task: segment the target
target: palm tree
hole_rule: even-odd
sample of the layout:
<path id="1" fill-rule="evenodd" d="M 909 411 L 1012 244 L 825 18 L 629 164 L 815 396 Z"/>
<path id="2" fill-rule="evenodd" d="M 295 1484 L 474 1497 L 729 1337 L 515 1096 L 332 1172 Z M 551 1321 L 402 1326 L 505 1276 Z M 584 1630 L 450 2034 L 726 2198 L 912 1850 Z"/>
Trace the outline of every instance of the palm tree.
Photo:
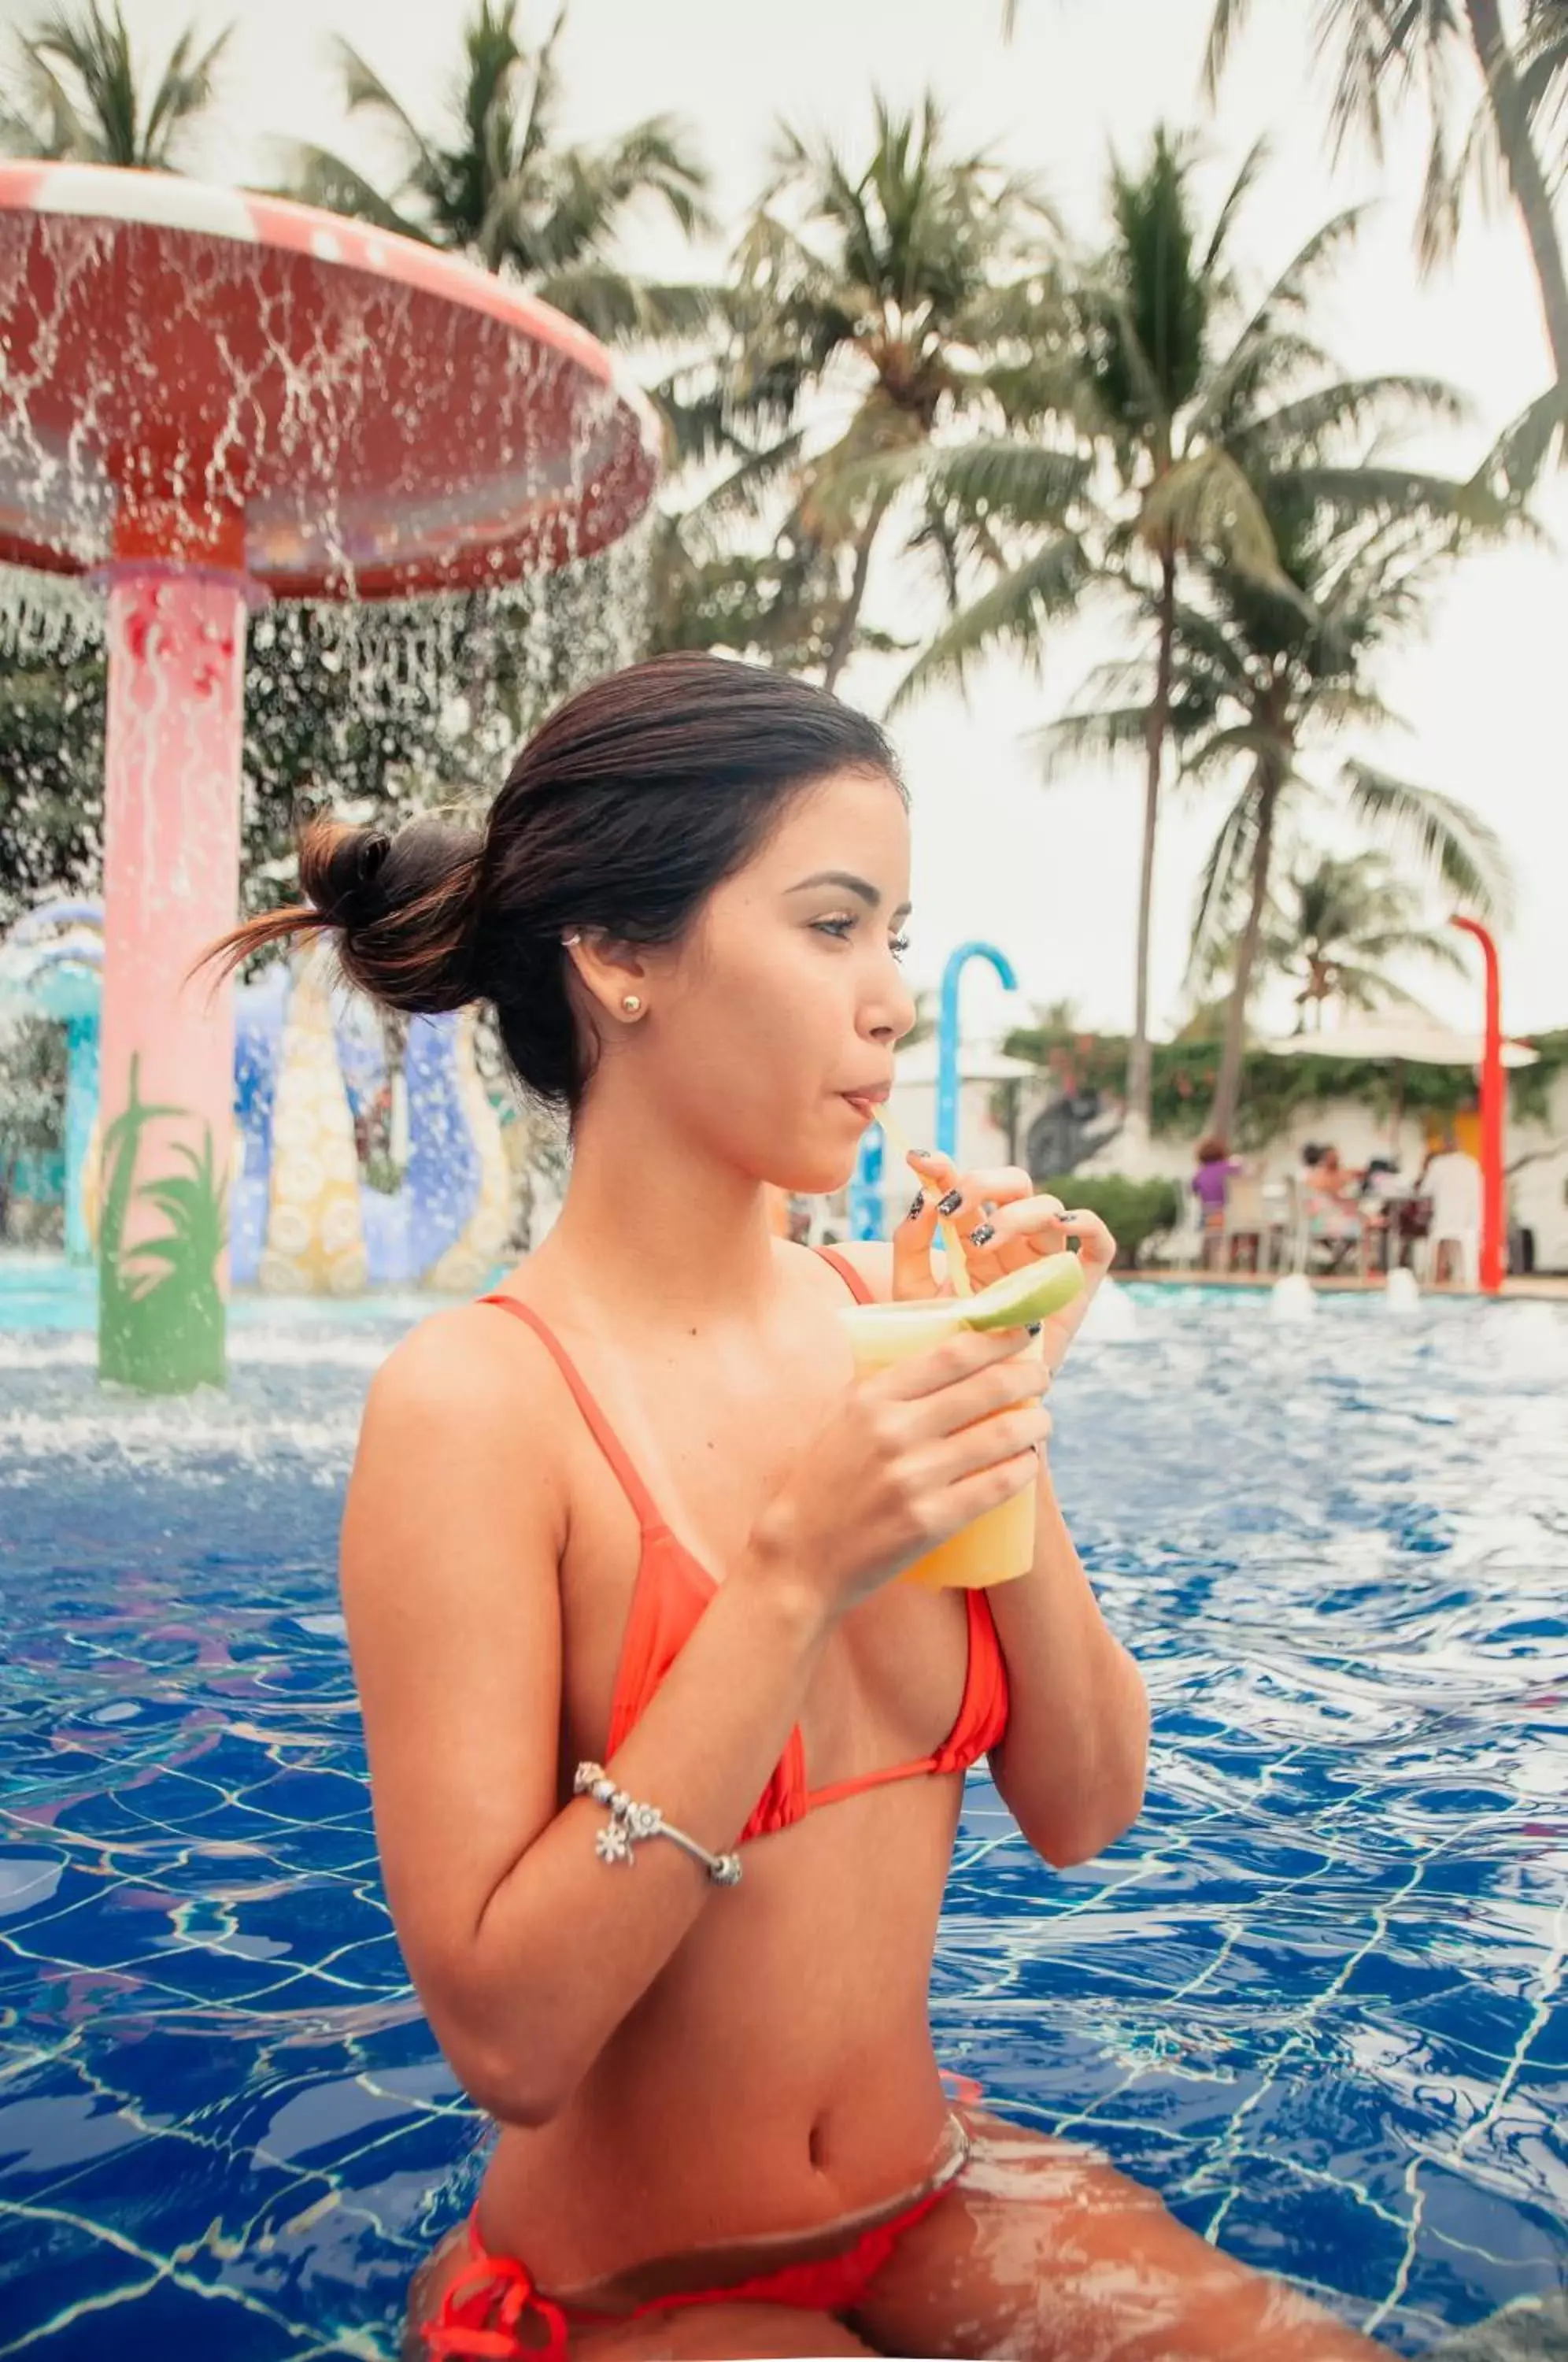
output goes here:
<path id="1" fill-rule="evenodd" d="M 1465 487 L 1450 484 L 1446 521 L 1441 480 L 1412 480 L 1404 516 L 1391 516 L 1382 471 L 1305 468 L 1285 472 L 1264 491 L 1277 548 L 1315 613 L 1225 567 L 1204 568 L 1204 601 L 1179 613 L 1174 708 L 1184 778 L 1196 785 L 1225 784 L 1232 799 L 1205 867 L 1194 923 L 1194 972 L 1199 974 L 1215 939 L 1234 943 L 1231 992 L 1210 1129 L 1225 1136 L 1234 1128 L 1248 1006 L 1272 894 L 1275 852 L 1284 826 L 1304 805 L 1337 799 L 1355 820 L 1483 917 L 1505 916 L 1511 895 L 1505 858 L 1493 831 L 1463 803 L 1353 756 L 1342 763 L 1333 790 L 1303 768 L 1314 749 L 1347 725 L 1375 732 L 1394 723 L 1370 676 L 1376 654 L 1421 622 L 1426 599 L 1459 547 L 1451 518 L 1465 512 Z"/>
<path id="2" fill-rule="evenodd" d="M 866 629 L 862 622 L 874 552 L 908 482 L 917 481 L 928 449 L 958 424 L 988 414 L 999 425 L 1004 381 L 1022 365 L 1050 300 L 1048 259 L 1055 231 L 1043 200 L 1030 180 L 1005 172 L 984 153 L 952 154 L 936 102 L 928 96 L 917 113 L 897 114 L 878 96 L 870 154 L 856 167 L 832 146 L 783 131 L 775 175 L 740 240 L 728 307 L 731 334 L 713 404 L 713 421 L 750 498 L 783 482 L 791 493 L 781 533 L 820 592 L 824 563 L 833 587 L 820 674 L 832 689 Z M 843 423 L 826 449 L 807 451 L 804 419 L 825 404 Z M 941 557 L 941 521 L 927 516 L 913 540 Z"/>
<path id="3" fill-rule="evenodd" d="M 1419 1010 L 1424 1006 L 1387 969 L 1388 961 L 1418 960 L 1463 972 L 1464 958 L 1452 929 L 1421 924 L 1423 896 L 1379 851 L 1350 857 L 1297 852 L 1280 888 L 1270 888 L 1251 977 L 1253 990 L 1273 976 L 1296 988 L 1297 1032 L 1320 1031 L 1328 1001 L 1364 1012 L 1397 1005 Z M 1236 938 L 1211 932 L 1194 944 L 1194 982 L 1203 990 L 1235 972 L 1240 946 Z"/>
<path id="4" fill-rule="evenodd" d="M 1150 1112 L 1149 966 L 1154 859 L 1173 692 L 1182 570 L 1204 554 L 1299 604 L 1301 594 L 1280 568 L 1258 483 L 1281 436 L 1320 447 L 1411 404 L 1452 415 L 1455 398 L 1426 381 L 1387 377 L 1343 381 L 1304 330 L 1315 282 L 1353 236 L 1358 216 L 1342 213 L 1310 237 L 1254 307 L 1245 303 L 1229 258 L 1235 225 L 1264 157 L 1261 145 L 1250 153 L 1204 237 L 1196 226 L 1190 146 L 1161 127 L 1141 175 L 1112 170 L 1112 237 L 1063 298 L 1071 331 L 1032 381 L 1026 374 L 1012 388 L 1012 412 L 1026 427 L 1052 418 L 1104 457 L 1099 513 L 1081 524 L 1097 548 L 1096 579 L 1154 618 L 1154 670 L 1137 702 L 1117 713 L 1074 717 L 1077 752 L 1143 755 L 1144 794 L 1135 968 L 1135 1016 L 1126 1083 L 1129 1117 L 1146 1130 Z M 1077 532 L 1064 530 L 1060 452 L 1050 441 L 1019 436 L 938 464 L 935 488 L 943 494 L 984 492 L 991 544 L 1013 561 L 925 650 L 900 690 L 900 701 L 932 679 L 959 678 L 978 650 L 1003 643 L 1037 654 L 1050 624 L 1079 598 L 1088 570 Z"/>
<path id="5" fill-rule="evenodd" d="M 144 100 L 119 0 L 109 9 L 103 0 L 86 0 L 78 12 L 59 5 L 19 38 L 21 86 L 17 102 L 0 102 L 0 146 L 8 153 L 171 171 L 193 126 L 214 99 L 216 70 L 233 30 L 232 25 L 198 53 L 195 26 L 182 32 L 149 97 Z"/>
<path id="6" fill-rule="evenodd" d="M 1360 135 L 1381 161 L 1386 104 L 1419 86 L 1427 105 L 1430 139 L 1418 221 L 1418 252 L 1425 269 L 1450 250 L 1458 228 L 1464 189 L 1494 160 L 1518 214 L 1529 243 L 1553 369 L 1554 387 L 1498 441 L 1495 463 L 1516 489 L 1527 486 L 1568 414 L 1568 280 L 1552 201 L 1552 181 L 1565 160 L 1561 151 L 1547 167 L 1535 134 L 1554 114 L 1568 65 L 1568 15 L 1560 0 L 1526 0 L 1526 41 L 1520 54 L 1509 44 L 1499 0 L 1316 0 L 1316 42 L 1337 59 L 1330 131 L 1336 158 L 1350 137 Z M 1214 0 L 1203 71 L 1204 87 L 1211 101 L 1252 0 Z M 1452 65 L 1466 50 L 1482 80 L 1482 107 L 1456 155 L 1452 150 Z"/>
<path id="7" fill-rule="evenodd" d="M 640 198 L 657 198 L 688 235 L 713 226 L 705 204 L 709 178 L 669 116 L 649 117 L 601 148 L 563 145 L 558 136 L 558 50 L 569 15 L 564 0 L 544 41 L 530 50 L 517 32 L 518 0 L 481 0 L 462 28 L 464 66 L 444 123 L 426 133 L 356 49 L 339 36 L 333 40 L 348 110 L 371 116 L 390 136 L 399 156 L 398 176 L 390 196 L 337 153 L 296 142 L 293 194 L 426 243 L 464 253 L 491 271 L 505 272 L 602 337 L 612 339 L 681 334 L 700 325 L 712 301 L 704 290 L 651 285 L 630 278 L 614 261 L 615 237 L 629 208 Z"/>

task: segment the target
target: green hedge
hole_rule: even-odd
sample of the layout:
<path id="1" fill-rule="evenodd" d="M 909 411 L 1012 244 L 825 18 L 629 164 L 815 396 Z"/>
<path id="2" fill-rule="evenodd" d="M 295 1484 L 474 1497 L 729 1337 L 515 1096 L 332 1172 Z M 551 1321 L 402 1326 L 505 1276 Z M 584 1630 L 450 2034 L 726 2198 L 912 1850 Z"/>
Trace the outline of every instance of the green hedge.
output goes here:
<path id="1" fill-rule="evenodd" d="M 1067 1207 L 1095 1212 L 1105 1221 L 1118 1241 L 1118 1265 L 1135 1269 L 1141 1250 L 1152 1235 L 1175 1229 L 1181 1216 L 1178 1185 L 1165 1178 L 1135 1181 L 1121 1176 L 1068 1175 L 1045 1178 L 1037 1185 L 1043 1191 L 1062 1198 Z"/>

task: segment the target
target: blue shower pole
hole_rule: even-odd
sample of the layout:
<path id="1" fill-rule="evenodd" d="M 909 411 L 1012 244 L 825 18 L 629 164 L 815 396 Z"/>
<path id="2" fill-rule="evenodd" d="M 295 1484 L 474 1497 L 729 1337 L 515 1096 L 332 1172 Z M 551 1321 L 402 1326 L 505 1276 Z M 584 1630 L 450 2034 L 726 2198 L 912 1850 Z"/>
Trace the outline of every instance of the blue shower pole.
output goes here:
<path id="1" fill-rule="evenodd" d="M 973 941 L 958 946 L 947 960 L 942 979 L 938 1039 L 938 1076 L 936 1118 L 936 1145 L 940 1152 L 956 1161 L 958 1142 L 958 1003 L 960 976 L 966 964 L 977 957 L 988 962 L 1008 991 L 1018 990 L 1016 977 L 1010 961 L 999 949 L 984 942 Z"/>
<path id="2" fill-rule="evenodd" d="M 879 1240 L 882 1234 L 883 1136 L 879 1126 L 872 1126 L 863 1137 L 849 1193 L 850 1236 L 856 1240 Z"/>

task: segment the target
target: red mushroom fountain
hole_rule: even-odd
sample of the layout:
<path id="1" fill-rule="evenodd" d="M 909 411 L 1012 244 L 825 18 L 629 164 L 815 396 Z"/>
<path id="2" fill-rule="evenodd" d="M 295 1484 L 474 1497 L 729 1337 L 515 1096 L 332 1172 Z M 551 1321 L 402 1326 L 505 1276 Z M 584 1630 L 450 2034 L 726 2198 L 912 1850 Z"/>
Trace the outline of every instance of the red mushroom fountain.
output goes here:
<path id="1" fill-rule="evenodd" d="M 230 991 L 182 981 L 193 958 L 236 920 L 244 635 L 248 605 L 271 597 L 368 598 L 488 585 L 602 549 L 646 503 L 657 471 L 652 417 L 593 338 L 547 307 L 460 261 L 380 230 L 295 204 L 151 173 L 29 161 L 0 165 L 0 559 L 94 578 L 107 587 L 108 702 L 105 803 L 99 1366 L 101 1374 L 151 1391 L 177 1391 L 224 1378 L 227 1153 L 234 1087 Z"/>

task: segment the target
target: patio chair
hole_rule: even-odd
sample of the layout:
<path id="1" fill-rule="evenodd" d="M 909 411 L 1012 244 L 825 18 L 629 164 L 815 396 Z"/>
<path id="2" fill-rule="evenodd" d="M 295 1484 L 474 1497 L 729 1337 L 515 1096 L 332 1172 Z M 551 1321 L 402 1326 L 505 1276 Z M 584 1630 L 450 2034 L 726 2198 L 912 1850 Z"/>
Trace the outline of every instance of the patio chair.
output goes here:
<path id="1" fill-rule="evenodd" d="M 1201 1208 L 1195 1193 L 1188 1189 L 1179 1192 L 1180 1203 L 1176 1223 L 1168 1231 L 1154 1234 L 1140 1253 L 1140 1261 L 1176 1271 L 1197 1271 L 1203 1264 L 1205 1234 Z"/>
<path id="2" fill-rule="evenodd" d="M 1428 1237 L 1417 1243 L 1420 1263 L 1419 1275 L 1425 1285 L 1436 1278 L 1441 1247 L 1446 1244 L 1456 1254 L 1460 1284 L 1472 1288 L 1479 1286 L 1480 1240 L 1482 1215 L 1482 1173 L 1477 1160 L 1462 1151 L 1450 1151 L 1434 1157 L 1429 1164 L 1423 1187 L 1432 1208 Z"/>
<path id="3" fill-rule="evenodd" d="M 1263 1182 L 1262 1192 L 1265 1221 L 1264 1251 L 1266 1266 L 1270 1271 L 1281 1271 L 1293 1267 L 1290 1260 L 1294 1248 L 1297 1206 L 1293 1185 L 1289 1176 Z"/>
<path id="4" fill-rule="evenodd" d="M 1282 1227 L 1282 1265 L 1290 1272 L 1298 1274 L 1308 1272 L 1312 1243 L 1305 1194 L 1298 1176 L 1294 1173 L 1286 1173 L 1281 1185 L 1284 1195 L 1284 1216 Z"/>
<path id="5" fill-rule="evenodd" d="M 1236 1249 L 1242 1241 L 1252 1242 L 1252 1270 L 1261 1271 L 1264 1260 L 1264 1241 L 1269 1225 L 1262 1180 L 1251 1175 L 1232 1176 L 1228 1193 L 1222 1231 L 1222 1266 L 1229 1271 L 1236 1268 Z"/>

